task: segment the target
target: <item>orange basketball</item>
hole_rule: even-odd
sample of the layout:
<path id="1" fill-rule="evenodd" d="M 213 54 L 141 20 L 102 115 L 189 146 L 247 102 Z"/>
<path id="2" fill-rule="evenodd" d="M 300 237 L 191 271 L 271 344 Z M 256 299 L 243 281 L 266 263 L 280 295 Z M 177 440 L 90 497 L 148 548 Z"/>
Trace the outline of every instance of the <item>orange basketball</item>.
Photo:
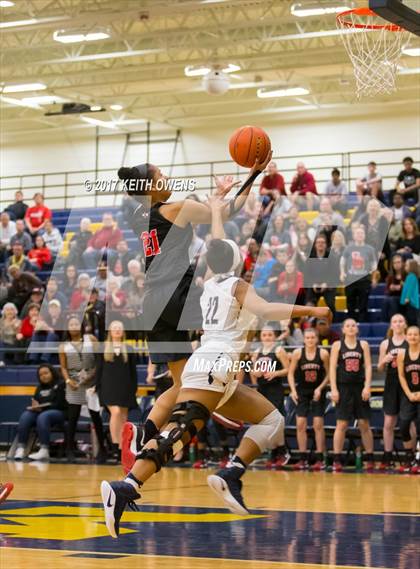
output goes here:
<path id="1" fill-rule="evenodd" d="M 250 168 L 254 165 L 256 160 L 264 160 L 271 149 L 271 143 L 270 139 L 264 130 L 258 127 L 246 125 L 239 128 L 231 135 L 229 142 L 229 151 L 232 158 L 235 162 L 241 166 Z"/>

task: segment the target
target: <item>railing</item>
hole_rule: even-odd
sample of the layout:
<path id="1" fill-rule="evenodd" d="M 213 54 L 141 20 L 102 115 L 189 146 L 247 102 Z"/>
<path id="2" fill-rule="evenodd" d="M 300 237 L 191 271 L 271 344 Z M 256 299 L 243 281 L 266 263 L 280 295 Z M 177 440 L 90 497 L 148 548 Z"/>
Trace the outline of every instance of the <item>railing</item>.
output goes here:
<path id="1" fill-rule="evenodd" d="M 22 190 L 26 201 L 30 200 L 34 192 L 43 192 L 49 206 L 53 209 L 59 208 L 109 206 L 119 203 L 119 196 L 115 194 L 96 192 L 87 192 L 84 186 L 84 180 L 110 180 L 116 178 L 116 168 L 96 170 L 94 169 L 22 175 L 2 177 L 0 181 L 0 209 L 13 202 L 15 190 Z M 331 153 L 279 156 L 273 157 L 288 186 L 295 173 L 296 161 L 303 161 L 308 169 L 313 173 L 317 182 L 318 192 L 322 193 L 325 185 L 330 179 L 331 169 L 335 167 L 340 169 L 342 177 L 350 191 L 354 191 L 356 179 L 362 176 L 366 170 L 366 164 L 373 159 L 378 165 L 378 171 L 383 175 L 383 188 L 387 190 L 393 188 L 397 174 L 402 168 L 402 160 L 406 155 L 411 156 L 416 163 L 420 162 L 420 149 L 415 147 L 374 150 L 367 150 L 342 153 Z M 231 160 L 209 162 L 207 161 L 160 165 L 163 172 L 171 170 L 172 177 L 181 179 L 192 178 L 197 181 L 197 192 L 206 194 L 214 188 L 213 175 L 230 174 L 241 177 L 247 170 L 235 165 Z M 77 203 L 73 202 L 77 197 Z"/>

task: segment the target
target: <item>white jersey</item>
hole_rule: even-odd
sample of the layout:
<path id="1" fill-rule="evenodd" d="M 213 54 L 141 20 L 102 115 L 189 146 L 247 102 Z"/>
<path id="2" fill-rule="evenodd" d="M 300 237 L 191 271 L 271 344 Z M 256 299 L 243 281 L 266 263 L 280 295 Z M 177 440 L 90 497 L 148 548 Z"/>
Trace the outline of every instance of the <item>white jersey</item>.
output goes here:
<path id="1" fill-rule="evenodd" d="M 256 319 L 255 315 L 242 308 L 234 296 L 235 286 L 239 279 L 233 276 L 223 277 L 219 275 L 207 280 L 204 285 L 204 289 L 200 301 L 203 317 L 203 329 L 204 333 L 201 338 L 201 346 L 200 351 L 222 351 L 234 357 L 238 357 L 245 347 L 248 333 Z"/>

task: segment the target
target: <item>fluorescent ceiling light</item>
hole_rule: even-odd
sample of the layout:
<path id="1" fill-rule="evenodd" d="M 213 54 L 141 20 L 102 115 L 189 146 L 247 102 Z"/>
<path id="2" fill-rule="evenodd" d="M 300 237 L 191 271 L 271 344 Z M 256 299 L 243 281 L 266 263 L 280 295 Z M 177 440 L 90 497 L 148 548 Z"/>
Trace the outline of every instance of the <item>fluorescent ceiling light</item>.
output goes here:
<path id="1" fill-rule="evenodd" d="M 263 41 L 285 41 L 297 39 L 309 39 L 321 37 L 338 36 L 345 34 L 365 33 L 370 32 L 375 30 L 371 30 L 355 28 L 356 29 L 352 29 L 340 30 L 342 29 L 325 30 L 310 32 L 302 33 L 288 34 L 280 36 L 275 36 L 267 38 Z"/>
<path id="2" fill-rule="evenodd" d="M 10 7 L 14 5 L 14 2 L 13 2 L 9 0 L 0 0 L 0 7 L 3 8 Z"/>
<path id="3" fill-rule="evenodd" d="M 92 105 L 91 107 L 90 105 L 90 110 L 93 111 L 101 111 L 102 109 L 103 108 L 99 105 Z"/>
<path id="4" fill-rule="evenodd" d="M 47 88 L 45 84 L 41 83 L 29 83 L 27 84 L 7 85 L 3 87 L 2 92 L 5 93 L 11 93 L 29 91 L 42 90 Z"/>
<path id="5" fill-rule="evenodd" d="M 85 33 L 80 33 L 63 30 L 58 30 L 53 33 L 53 39 L 58 42 L 65 43 L 76 43 L 86 41 L 95 41 L 108 38 L 110 37 L 110 34 L 104 31 L 91 32 Z"/>
<path id="6" fill-rule="evenodd" d="M 313 3 L 301 3 L 293 4 L 291 8 L 291 14 L 298 17 L 306 17 L 339 13 L 353 8 L 353 3 L 349 2 L 344 5 L 343 4 L 339 5 L 338 2 L 331 2 L 323 5 L 318 2 L 317 3 L 311 2 Z"/>
<path id="7" fill-rule="evenodd" d="M 85 116 L 80 116 L 81 120 L 94 126 L 102 127 L 106 128 L 115 129 L 117 128 L 117 125 L 112 121 L 104 121 L 97 119 Z"/>
<path id="8" fill-rule="evenodd" d="M 274 89 L 268 90 L 264 88 L 257 89 L 257 96 L 260 98 L 287 97 L 290 96 L 294 96 L 305 95 L 309 94 L 309 90 L 305 88 L 299 87 L 292 88 Z"/>
<path id="9" fill-rule="evenodd" d="M 405 55 L 416 57 L 420 56 L 420 47 L 416 48 L 404 48 L 402 49 L 402 53 Z"/>
<path id="10" fill-rule="evenodd" d="M 186 66 L 184 69 L 185 74 L 187 77 L 202 76 L 206 75 L 211 71 L 211 67 L 201 66 L 203 67 Z"/>
<path id="11" fill-rule="evenodd" d="M 123 106 L 119 104 L 111 104 L 110 107 L 110 109 L 115 111 L 119 111 L 123 109 Z"/>
<path id="12" fill-rule="evenodd" d="M 419 74 L 420 72 L 420 67 L 412 68 L 407 68 L 399 67 L 397 73 L 400 75 L 406 75 Z"/>
<path id="13" fill-rule="evenodd" d="M 26 104 L 26 103 L 33 104 L 48 105 L 56 103 L 63 103 L 68 101 L 69 100 L 58 96 L 48 95 L 44 95 L 46 96 L 42 96 L 26 97 L 22 98 L 21 101 Z"/>
<path id="14" fill-rule="evenodd" d="M 222 72 L 225 73 L 232 73 L 240 70 L 241 68 L 239 65 L 235 64 L 229 63 L 226 67 L 222 69 Z"/>
<path id="15" fill-rule="evenodd" d="M 31 18 L 33 19 L 21 20 L 17 21 L 1 22 L 0 24 L 0 28 L 6 28 L 22 26 L 31 25 L 38 23 L 38 21 L 39 20 Z"/>
<path id="16" fill-rule="evenodd" d="M 12 97 L 6 97 L 2 95 L 0 95 L 0 101 L 10 104 L 15 106 L 28 107 L 35 109 L 39 109 L 43 108 L 41 107 L 37 104 L 28 102 L 24 102 L 20 99 L 10 98 Z"/>
<path id="17" fill-rule="evenodd" d="M 146 49 L 142 50 L 125 51 L 104 53 L 88 55 L 75 56 L 57 59 L 47 60 L 42 62 L 38 61 L 37 63 L 68 63 L 84 61 L 92 61 L 96 60 L 117 58 L 130 57 L 141 55 L 145 55 L 153 53 L 159 53 L 165 51 L 162 49 Z"/>

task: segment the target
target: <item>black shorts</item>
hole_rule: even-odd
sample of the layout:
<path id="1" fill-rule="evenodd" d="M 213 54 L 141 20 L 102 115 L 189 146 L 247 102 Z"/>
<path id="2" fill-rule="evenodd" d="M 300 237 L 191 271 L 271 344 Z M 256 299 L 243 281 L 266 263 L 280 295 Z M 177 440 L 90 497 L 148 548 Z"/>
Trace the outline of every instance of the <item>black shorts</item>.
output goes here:
<path id="1" fill-rule="evenodd" d="M 191 284 L 190 279 L 184 279 L 177 287 L 165 307 L 162 307 L 162 300 L 167 297 L 164 286 L 147 291 L 144 298 L 144 316 L 149 353 L 152 363 L 165 363 L 189 358 L 192 352 L 189 331 L 202 328 L 202 314 L 200 305 L 201 289 Z M 160 315 L 151 330 L 147 328 L 148 317 L 156 313 Z M 184 310 L 188 296 L 188 303 Z"/>
<path id="2" fill-rule="evenodd" d="M 385 381 L 383 400 L 383 410 L 384 414 L 394 416 L 399 414 L 401 404 L 401 400 L 403 392 L 399 382 L 398 378 L 391 378 L 387 377 Z"/>
<path id="3" fill-rule="evenodd" d="M 296 417 L 306 417 L 310 414 L 315 417 L 323 417 L 325 413 L 326 403 L 325 391 L 322 391 L 321 397 L 319 401 L 313 401 L 313 392 L 304 392 L 302 393 L 298 391 L 298 403 L 296 407 Z"/>
<path id="4" fill-rule="evenodd" d="M 370 406 L 369 401 L 363 401 L 362 396 L 363 384 L 342 383 L 337 385 L 340 397 L 337 405 L 336 403 L 336 420 L 349 421 L 352 419 L 361 419 L 370 420 Z"/>
<path id="5" fill-rule="evenodd" d="M 414 421 L 418 427 L 420 424 L 420 402 L 411 402 L 403 392 L 402 394 L 401 400 L 400 411 L 399 416 L 401 420 L 406 421 Z"/>
<path id="6" fill-rule="evenodd" d="M 257 391 L 261 394 L 273 404 L 279 411 L 285 417 L 284 396 L 284 390 L 282 382 L 275 381 L 263 385 L 258 387 Z"/>

